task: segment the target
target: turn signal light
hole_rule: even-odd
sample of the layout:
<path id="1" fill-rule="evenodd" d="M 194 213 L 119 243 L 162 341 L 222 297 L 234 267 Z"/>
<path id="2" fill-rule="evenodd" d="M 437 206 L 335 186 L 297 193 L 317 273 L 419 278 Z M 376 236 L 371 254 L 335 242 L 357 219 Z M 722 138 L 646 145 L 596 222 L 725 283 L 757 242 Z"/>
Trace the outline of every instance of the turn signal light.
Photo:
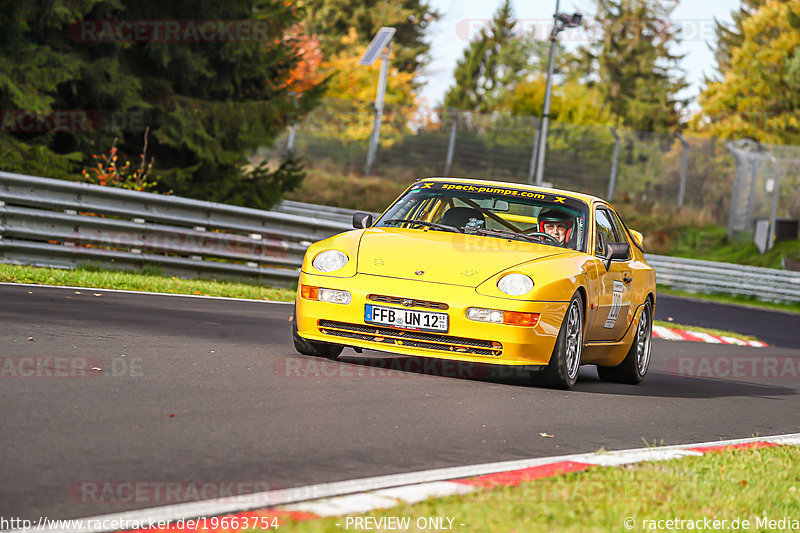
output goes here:
<path id="1" fill-rule="evenodd" d="M 467 309 L 466 316 L 471 320 L 485 322 L 500 323 L 519 326 L 533 327 L 537 325 L 540 315 L 539 313 L 530 313 L 505 311 L 472 307 Z"/>
<path id="2" fill-rule="evenodd" d="M 319 288 L 305 285 L 301 285 L 301 297 L 305 299 L 314 300 L 318 300 L 319 294 Z"/>
<path id="3" fill-rule="evenodd" d="M 539 313 L 528 313 L 518 312 L 504 311 L 503 316 L 503 324 L 522 326 L 533 327 L 537 325 L 540 315 Z"/>
<path id="4" fill-rule="evenodd" d="M 301 297 L 305 299 L 316 300 L 323 302 L 328 302 L 340 304 L 349 304 L 352 300 L 352 296 L 350 292 L 346 291 L 326 288 L 323 288 L 301 285 Z"/>

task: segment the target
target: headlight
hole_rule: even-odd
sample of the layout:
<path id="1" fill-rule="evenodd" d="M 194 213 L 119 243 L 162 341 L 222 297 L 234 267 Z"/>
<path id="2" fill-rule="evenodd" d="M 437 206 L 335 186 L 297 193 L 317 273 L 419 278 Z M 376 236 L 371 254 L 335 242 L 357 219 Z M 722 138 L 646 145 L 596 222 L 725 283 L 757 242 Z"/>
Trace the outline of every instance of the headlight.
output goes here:
<path id="1" fill-rule="evenodd" d="M 349 259 L 347 255 L 337 250 L 328 250 L 317 255 L 312 262 L 312 266 L 317 270 L 321 272 L 332 272 L 340 269 L 348 263 Z"/>
<path id="2" fill-rule="evenodd" d="M 497 286 L 500 291 L 508 295 L 518 296 L 526 294 L 533 289 L 534 284 L 532 279 L 527 275 L 516 273 L 503 276 L 498 282 Z"/>

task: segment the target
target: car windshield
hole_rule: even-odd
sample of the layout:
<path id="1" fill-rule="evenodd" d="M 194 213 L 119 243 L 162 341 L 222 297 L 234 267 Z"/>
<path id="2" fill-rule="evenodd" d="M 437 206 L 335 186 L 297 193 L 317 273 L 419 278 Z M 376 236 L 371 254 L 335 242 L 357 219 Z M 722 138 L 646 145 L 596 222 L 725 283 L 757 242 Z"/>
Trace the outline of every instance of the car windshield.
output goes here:
<path id="1" fill-rule="evenodd" d="M 390 207 L 376 223 L 374 227 L 390 227 L 471 234 L 491 238 L 515 239 L 585 251 L 588 208 L 585 203 L 574 198 L 553 193 L 497 186 L 477 185 L 458 183 L 423 181 L 414 185 Z"/>

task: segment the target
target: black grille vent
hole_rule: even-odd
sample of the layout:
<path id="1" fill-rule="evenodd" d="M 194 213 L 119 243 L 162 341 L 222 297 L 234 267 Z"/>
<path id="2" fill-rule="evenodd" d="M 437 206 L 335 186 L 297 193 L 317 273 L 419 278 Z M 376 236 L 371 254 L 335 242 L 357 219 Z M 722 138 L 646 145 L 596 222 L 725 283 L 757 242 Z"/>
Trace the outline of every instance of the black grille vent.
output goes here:
<path id="1" fill-rule="evenodd" d="M 446 310 L 450 307 L 445 303 L 436 302 L 416 299 L 410 299 L 399 297 L 371 294 L 367 297 L 371 301 L 400 306 L 404 306 L 404 302 L 409 303 L 410 301 L 411 305 L 405 305 L 405 307 L 416 307 L 429 309 Z"/>
<path id="2" fill-rule="evenodd" d="M 500 356 L 502 352 L 502 344 L 498 342 L 414 331 L 409 331 L 359 324 L 353 324 L 327 320 L 320 320 L 318 326 L 321 333 L 332 336 L 349 338 L 397 346 L 409 346 L 447 352 L 471 354 L 475 355 Z"/>

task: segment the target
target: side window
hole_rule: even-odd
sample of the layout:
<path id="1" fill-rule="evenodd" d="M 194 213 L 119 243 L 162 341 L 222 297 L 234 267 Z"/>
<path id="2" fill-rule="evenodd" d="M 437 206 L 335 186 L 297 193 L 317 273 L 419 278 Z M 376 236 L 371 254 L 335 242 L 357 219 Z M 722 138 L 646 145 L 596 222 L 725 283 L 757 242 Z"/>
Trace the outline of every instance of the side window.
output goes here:
<path id="1" fill-rule="evenodd" d="M 608 211 L 611 216 L 611 220 L 614 226 L 615 232 L 618 238 L 617 242 L 626 243 L 630 244 L 626 232 L 619 216 L 616 212 L 612 211 Z"/>
<path id="2" fill-rule="evenodd" d="M 618 242 L 617 236 L 612 222 L 608 213 L 605 209 L 597 208 L 595 212 L 596 229 L 595 236 L 595 255 L 601 257 L 606 257 L 606 244 Z"/>

